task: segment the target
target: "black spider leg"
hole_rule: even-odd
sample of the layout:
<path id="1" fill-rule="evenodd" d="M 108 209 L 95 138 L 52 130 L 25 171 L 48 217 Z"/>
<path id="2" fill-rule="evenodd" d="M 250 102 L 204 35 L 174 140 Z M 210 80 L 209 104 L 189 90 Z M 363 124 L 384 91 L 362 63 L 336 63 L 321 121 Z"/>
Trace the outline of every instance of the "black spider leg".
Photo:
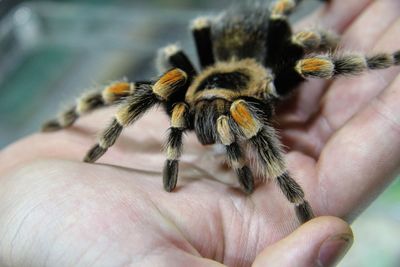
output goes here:
<path id="1" fill-rule="evenodd" d="M 318 52 L 325 51 L 330 52 L 335 50 L 337 48 L 340 41 L 340 37 L 336 34 L 330 31 L 322 29 L 316 28 L 308 29 L 300 31 L 294 34 L 291 39 L 292 43 L 299 45 L 305 49 L 306 53 L 310 53 L 320 51 Z"/>
<path id="2" fill-rule="evenodd" d="M 307 221 L 314 217 L 311 207 L 304 197 L 304 192 L 298 183 L 292 178 L 287 170 L 280 142 L 275 132 L 274 128 L 269 126 L 265 123 L 265 119 L 260 117 L 262 111 L 251 105 L 244 100 L 240 99 L 233 102 L 230 109 L 230 113 L 235 123 L 238 130 L 238 134 L 242 136 L 250 145 L 256 153 L 257 158 L 258 168 L 262 176 L 266 178 L 274 178 L 282 191 L 288 200 L 295 205 L 295 210 L 298 218 L 302 223 Z"/>
<path id="3" fill-rule="evenodd" d="M 275 76 L 274 83 L 276 97 L 284 97 L 291 93 L 297 86 L 305 80 L 301 75 L 293 69 L 297 61 L 304 57 L 306 50 L 310 48 L 307 42 L 311 39 L 304 39 L 304 34 L 293 35 L 291 27 L 287 18 L 301 1 L 302 0 L 278 0 L 271 5 L 271 14 L 268 25 L 266 45 L 266 58 L 265 65 L 270 68 L 271 68 Z M 316 48 L 323 48 L 324 44 L 328 48 L 334 45 L 334 36 L 326 32 L 320 32 L 319 35 L 320 39 L 319 44 Z M 299 43 L 299 41 L 303 41 L 303 43 Z M 322 2 L 328 2 L 327 0 Z"/>
<path id="4" fill-rule="evenodd" d="M 143 84 L 148 84 L 152 83 L 148 81 L 136 82 L 132 83 L 121 81 L 115 82 L 107 86 L 101 91 L 97 91 L 89 92 L 85 93 L 78 98 L 75 105 L 72 106 L 60 113 L 57 118 L 51 120 L 43 124 L 42 131 L 47 132 L 60 130 L 68 127 L 73 125 L 78 118 L 95 110 L 108 106 L 117 104 L 130 95 L 134 92 L 136 88 Z"/>
<path id="5" fill-rule="evenodd" d="M 85 162 L 94 162 L 102 156 L 106 152 L 109 147 L 113 145 L 121 133 L 123 128 L 132 124 L 148 110 L 155 105 L 161 103 L 167 103 L 171 101 L 173 96 L 179 93 L 179 91 L 186 91 L 188 87 L 187 79 L 187 74 L 183 71 L 179 69 L 172 69 L 161 76 L 153 85 L 143 84 L 136 89 L 133 94 L 128 97 L 119 107 L 112 122 L 101 134 L 98 142 L 87 154 L 84 159 Z"/>
<path id="6" fill-rule="evenodd" d="M 173 44 L 160 49 L 157 60 L 160 69 L 167 69 L 172 67 L 182 69 L 187 75 L 187 84 L 190 85 L 197 73 L 197 72 L 191 61 L 183 50 L 178 46 Z M 187 89 L 185 90 L 179 90 L 175 92 L 169 97 L 168 101 L 165 101 L 163 104 L 166 111 L 171 117 L 172 114 L 173 106 L 177 103 L 185 101 L 185 98 Z"/>
<path id="7" fill-rule="evenodd" d="M 165 71 L 171 68 L 178 68 L 186 72 L 188 76 L 190 82 L 193 78 L 193 77 L 197 75 L 197 71 L 191 61 L 183 50 L 178 46 L 174 44 L 165 47 L 160 50 L 158 57 L 159 64 L 161 68 Z"/>
<path id="8" fill-rule="evenodd" d="M 253 175 L 249 167 L 245 163 L 245 156 L 241 148 L 236 139 L 235 133 L 233 129 L 232 119 L 228 116 L 222 114 L 217 121 L 217 131 L 220 142 L 225 146 L 226 150 L 227 157 L 228 163 L 236 173 L 241 187 L 243 191 L 247 194 L 251 194 L 254 190 L 254 180 Z"/>
<path id="9" fill-rule="evenodd" d="M 275 76 L 274 83 L 276 91 L 276 96 L 283 96 L 289 93 L 297 86 L 304 81 L 303 77 L 293 70 L 295 63 L 304 56 L 304 48 L 291 42 L 292 35 L 292 31 L 288 21 L 285 16 L 271 17 L 268 24 L 266 46 L 266 58 L 265 65 L 270 68 L 271 68 Z"/>
<path id="10" fill-rule="evenodd" d="M 203 69 L 214 64 L 215 60 L 213 51 L 212 40 L 211 36 L 212 24 L 210 19 L 205 17 L 199 17 L 193 21 L 192 26 L 192 33 L 194 38 L 198 56 L 200 63 L 201 68 Z"/>
<path id="11" fill-rule="evenodd" d="M 166 191 L 170 192 L 176 187 L 178 176 L 179 164 L 179 160 L 181 156 L 182 152 L 183 143 L 182 141 L 184 132 L 186 131 L 189 125 L 189 108 L 187 104 L 183 102 L 181 102 L 174 105 L 171 116 L 171 120 L 168 138 L 167 143 L 165 147 L 167 154 L 167 159 L 164 166 L 163 175 L 163 184 Z"/>

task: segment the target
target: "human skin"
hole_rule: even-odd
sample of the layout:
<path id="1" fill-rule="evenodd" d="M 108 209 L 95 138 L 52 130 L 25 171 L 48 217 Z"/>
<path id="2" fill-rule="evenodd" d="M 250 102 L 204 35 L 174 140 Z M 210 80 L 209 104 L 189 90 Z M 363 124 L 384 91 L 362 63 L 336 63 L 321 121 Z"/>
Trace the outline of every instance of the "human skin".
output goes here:
<path id="1" fill-rule="evenodd" d="M 211 148 L 201 146 L 191 133 L 186 137 L 184 155 L 181 162 L 178 188 L 172 193 L 163 192 L 161 172 L 165 156 L 160 149 L 164 142 L 168 119 L 160 110 L 150 112 L 133 126 L 125 130 L 115 145 L 95 164 L 88 164 L 81 161 L 87 150 L 93 145 L 95 134 L 109 122 L 114 109 L 105 109 L 81 118 L 74 127 L 50 134 L 39 133 L 25 138 L 5 148 L 0 154 L 0 266 L 251 266 L 294 266 L 317 266 L 321 247 L 324 241 L 340 236 L 352 237 L 348 224 L 362 212 L 397 175 L 400 164 L 400 79 L 398 66 L 387 70 L 372 72 L 357 78 L 339 78 L 331 83 L 311 81 L 300 87 L 295 95 L 279 109 L 276 125 L 288 150 L 286 158 L 290 172 L 302 186 L 316 215 L 322 216 L 299 227 L 293 208 L 273 182 L 260 184 L 252 195 L 247 196 L 234 186 L 221 182 L 235 183 L 235 176 L 217 160 Z M 324 26 L 344 34 L 341 48 L 367 52 L 393 52 L 400 49 L 400 2 L 396 0 L 369 1 L 365 0 L 336 0 L 299 24 L 303 26 L 318 21 Z"/>

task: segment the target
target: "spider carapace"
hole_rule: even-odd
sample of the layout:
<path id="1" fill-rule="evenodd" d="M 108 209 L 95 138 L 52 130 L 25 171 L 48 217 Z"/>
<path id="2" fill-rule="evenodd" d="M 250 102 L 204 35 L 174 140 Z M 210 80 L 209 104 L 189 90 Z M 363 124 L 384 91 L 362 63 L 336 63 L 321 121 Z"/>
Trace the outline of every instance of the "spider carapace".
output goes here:
<path id="1" fill-rule="evenodd" d="M 215 17 L 199 17 L 192 22 L 192 31 L 200 64 L 201 71 L 199 73 L 184 52 L 177 45 L 171 45 L 160 50 L 157 62 L 162 75 L 154 81 L 134 82 L 117 82 L 110 85 L 100 92 L 88 93 L 79 98 L 77 104 L 63 113 L 55 120 L 50 121 L 43 126 L 44 131 L 58 130 L 72 125 L 78 117 L 97 108 L 114 104 L 120 104 L 112 122 L 101 134 L 98 142 L 87 154 L 83 161 L 94 162 L 104 154 L 115 142 L 124 127 L 129 126 L 154 105 L 162 104 L 170 117 L 170 129 L 166 146 L 167 159 L 164 166 L 163 179 L 165 190 L 172 191 L 177 183 L 179 159 L 181 155 L 183 134 L 187 131 L 194 131 L 202 145 L 221 144 L 226 148 L 227 161 L 237 175 L 240 185 L 244 192 L 250 194 L 255 188 L 253 172 L 257 170 L 257 176 L 267 179 L 274 179 L 288 200 L 295 205 L 296 214 L 302 223 L 313 217 L 312 209 L 305 199 L 303 190 L 290 175 L 286 168 L 283 151 L 275 130 L 270 123 L 275 104 L 285 99 L 297 86 L 308 78 L 317 78 L 330 79 L 340 75 L 357 75 L 366 70 L 381 69 L 400 64 L 400 52 L 375 54 L 371 56 L 336 52 L 339 38 L 331 32 L 319 29 L 309 29 L 293 33 L 287 18 L 301 0 L 278 0 L 271 5 L 270 9 L 261 4 L 232 8 Z M 255 161 L 248 161 L 248 153 L 254 154 Z"/>

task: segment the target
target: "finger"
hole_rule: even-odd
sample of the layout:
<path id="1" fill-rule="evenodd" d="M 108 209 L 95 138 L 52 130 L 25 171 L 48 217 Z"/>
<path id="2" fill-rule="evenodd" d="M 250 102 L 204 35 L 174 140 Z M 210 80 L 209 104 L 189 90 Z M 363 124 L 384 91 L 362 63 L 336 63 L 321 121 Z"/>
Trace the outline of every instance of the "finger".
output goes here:
<path id="1" fill-rule="evenodd" d="M 141 260 L 139 266 L 155 266 L 166 267 L 170 266 L 183 267 L 189 266 L 198 267 L 225 267 L 227 266 L 212 260 L 195 256 L 186 252 L 171 248 L 172 249 L 166 249 L 161 253 L 154 253 L 154 255 L 149 255 L 145 257 L 142 261 Z"/>
<path id="2" fill-rule="evenodd" d="M 384 89 L 398 74 L 400 70 L 397 66 L 387 70 L 371 72 L 359 77 L 347 78 L 340 78 L 333 83 L 323 98 L 320 111 L 320 115 L 314 117 L 307 125 L 295 128 L 291 127 L 285 134 L 286 142 L 294 149 L 301 151 L 317 159 L 321 151 L 332 134 L 345 123 L 357 112 L 364 107 Z M 378 52 L 391 52 L 399 50 L 398 41 L 398 37 L 400 33 L 400 20 L 397 15 L 400 9 L 400 2 L 394 1 L 378 1 L 368 7 L 366 14 L 356 21 L 350 28 L 348 32 L 350 36 L 358 31 L 362 32 L 359 40 L 360 46 L 367 50 Z M 363 25 L 367 25 L 371 21 L 374 26 L 370 38 L 368 32 L 364 29 Z M 387 14 L 382 22 L 374 21 L 377 12 L 381 12 L 381 14 Z M 318 104 L 310 104 L 310 100 L 304 95 L 305 100 L 303 105 L 309 105 L 308 111 L 313 107 L 318 108 Z M 362 34 L 366 38 L 361 38 Z M 378 42 L 370 40 L 378 40 Z"/>
<path id="3" fill-rule="evenodd" d="M 352 117 L 359 111 L 365 107 L 391 83 L 398 75 L 400 70 L 397 66 L 390 69 L 377 72 L 371 72 L 365 75 L 348 79 L 346 78 L 335 81 L 324 96 L 321 108 L 321 116 L 317 117 L 310 125 L 306 134 L 303 133 L 302 143 L 312 147 L 313 155 L 318 156 L 328 140 L 335 131 L 341 127 Z M 400 33 L 400 19 L 397 19 L 379 39 L 380 41 L 373 47 L 372 51 L 387 51 L 391 52 L 399 50 L 398 41 Z M 398 2 L 398 8 L 400 8 L 400 2 Z M 313 140 L 311 144 L 309 140 Z"/>
<path id="4" fill-rule="evenodd" d="M 321 27 L 333 30 L 341 34 L 354 20 L 370 3 L 375 2 L 372 0 L 348 0 L 344 5 L 343 1 L 337 0 L 333 0 L 325 4 L 310 16 L 303 20 L 299 23 L 299 27 L 305 27 L 317 24 Z"/>
<path id="5" fill-rule="evenodd" d="M 375 97 L 389 84 L 390 84 L 400 71 L 396 66 L 387 70 L 370 72 L 360 77 L 348 78 L 340 78 L 336 80 L 324 97 L 322 112 L 329 121 L 333 131 L 340 127 L 351 117 Z M 368 51 L 367 54 L 386 52 L 391 53 L 399 50 L 400 19 L 398 18 L 400 14 L 400 1 L 378 1 L 369 8 L 368 8 L 366 16 L 362 17 L 349 32 L 349 38 L 353 39 L 353 42 L 360 42 L 360 49 L 363 48 Z M 374 21 L 377 16 L 372 13 L 384 15 L 380 23 Z M 354 40 L 351 36 L 357 32 L 359 33 L 358 40 Z M 365 28 L 369 29 L 372 28 L 371 35 Z M 370 25 L 370 27 L 363 27 L 363 25 Z M 372 40 L 378 40 L 377 42 Z"/>
<path id="6" fill-rule="evenodd" d="M 326 214 L 331 214 L 341 217 L 350 216 L 349 220 L 356 215 L 350 212 L 358 213 L 376 197 L 394 178 L 399 171 L 400 161 L 400 107 L 398 103 L 400 96 L 400 76 L 398 76 L 391 86 L 387 89 L 362 111 L 353 118 L 329 141 L 324 149 L 318 162 L 318 174 L 321 193 Z"/>
<path id="7" fill-rule="evenodd" d="M 396 0 L 386 0 L 382 1 L 373 1 L 353 22 L 346 30 L 342 38 L 344 46 L 349 49 L 356 49 L 361 52 L 362 51 L 366 52 L 373 48 L 387 29 L 395 22 L 399 15 L 400 2 Z"/>
<path id="8" fill-rule="evenodd" d="M 340 33 L 344 32 L 347 28 L 363 11 L 373 1 L 369 0 L 354 0 L 346 1 L 345 6 L 342 1 L 337 0 L 324 5 L 310 16 L 309 16 L 298 23 L 295 28 L 295 31 L 316 26 Z M 283 126 L 297 122 L 305 122 L 313 114 L 318 110 L 318 103 L 322 96 L 326 85 L 326 81 L 308 81 L 297 89 L 296 96 L 292 98 L 292 101 L 286 103 L 279 109 L 280 119 L 280 124 Z"/>
<path id="9" fill-rule="evenodd" d="M 306 267 L 315 266 L 332 266 L 340 260 L 351 246 L 353 239 L 353 234 L 348 224 L 338 218 L 332 217 L 319 217 L 304 224 L 287 237 L 268 247 L 258 255 L 252 267 L 277 266 L 281 267 L 290 266 Z"/>
<path id="10" fill-rule="evenodd" d="M 364 51 L 372 49 L 376 42 L 379 38 L 398 16 L 400 2 L 391 0 L 386 1 L 372 1 L 359 1 L 356 3 L 350 3 L 350 6 L 342 4 L 344 2 L 333 2 L 331 7 L 325 8 L 323 13 L 317 12 L 321 17 L 321 25 L 326 20 L 330 21 L 333 30 L 337 30 L 345 32 L 340 45 L 340 50 L 345 50 L 347 49 L 361 51 L 362 47 Z M 310 115 L 318 109 L 317 103 L 321 98 L 324 91 L 323 87 L 326 83 L 323 81 L 308 81 L 300 90 L 305 92 L 300 95 L 298 112 L 297 116 L 304 119 L 308 119 Z M 340 83 L 337 87 L 349 82 L 349 79 L 339 79 Z M 330 17 L 332 13 L 336 15 L 337 21 L 333 21 Z M 357 79 L 352 79 L 353 84 L 357 82 Z M 377 50 L 384 49 L 381 47 L 377 47 Z M 345 23 L 346 27 L 342 27 Z M 385 43 L 382 39 L 381 43 Z"/>

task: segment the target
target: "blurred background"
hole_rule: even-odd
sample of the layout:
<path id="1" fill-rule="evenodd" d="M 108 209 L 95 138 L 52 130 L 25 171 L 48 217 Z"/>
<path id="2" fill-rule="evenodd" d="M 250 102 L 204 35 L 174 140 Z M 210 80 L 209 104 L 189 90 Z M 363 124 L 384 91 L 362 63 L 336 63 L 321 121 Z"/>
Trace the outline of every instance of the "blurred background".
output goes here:
<path id="1" fill-rule="evenodd" d="M 23 136 L 37 131 L 43 121 L 53 117 L 60 110 L 60 103 L 71 104 L 82 91 L 100 86 L 119 79 L 139 80 L 155 76 L 154 59 L 157 49 L 167 44 L 179 42 L 193 59 L 195 51 L 188 29 L 188 22 L 196 16 L 215 13 L 233 2 L 228 0 L 149 0 L 145 1 L 119 0 L 84 0 L 42 1 L 0 0 L 0 148 Z M 370 266 L 382 266 L 395 267 L 400 266 L 400 182 L 398 178 L 387 191 L 354 222 L 355 244 L 340 266 L 349 267 Z M 319 3 L 309 0 L 301 8 L 293 20 L 297 19 L 312 11 Z"/>

